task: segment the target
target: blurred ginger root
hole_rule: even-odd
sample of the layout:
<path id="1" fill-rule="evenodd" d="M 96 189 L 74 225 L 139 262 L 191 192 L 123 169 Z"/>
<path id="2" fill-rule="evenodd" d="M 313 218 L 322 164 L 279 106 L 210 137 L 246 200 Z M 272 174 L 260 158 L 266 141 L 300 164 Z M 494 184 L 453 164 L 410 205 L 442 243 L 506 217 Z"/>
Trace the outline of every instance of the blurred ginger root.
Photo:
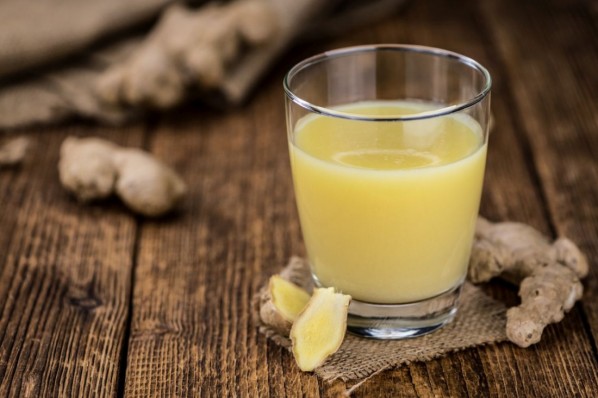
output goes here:
<path id="1" fill-rule="evenodd" d="M 186 184 L 175 171 L 150 154 L 137 148 L 124 148 L 103 139 L 91 137 L 87 138 L 68 137 L 62 144 L 60 151 L 60 159 L 58 167 L 60 180 L 63 186 L 83 202 L 106 198 L 115 194 L 134 212 L 151 217 L 161 216 L 171 211 L 181 200 L 187 192 Z"/>
<path id="2" fill-rule="evenodd" d="M 99 95 L 106 103 L 118 106 L 150 106 L 160 108 L 168 108 L 178 103 L 184 98 L 186 89 L 192 87 L 207 89 L 216 87 L 224 80 L 226 68 L 240 56 L 245 46 L 251 47 L 260 45 L 273 37 L 278 29 L 276 14 L 268 0 L 237 0 L 226 4 L 208 4 L 197 9 L 190 9 L 178 3 L 173 4 L 164 13 L 159 23 L 139 49 L 126 61 L 108 69 L 99 79 L 96 88 Z"/>

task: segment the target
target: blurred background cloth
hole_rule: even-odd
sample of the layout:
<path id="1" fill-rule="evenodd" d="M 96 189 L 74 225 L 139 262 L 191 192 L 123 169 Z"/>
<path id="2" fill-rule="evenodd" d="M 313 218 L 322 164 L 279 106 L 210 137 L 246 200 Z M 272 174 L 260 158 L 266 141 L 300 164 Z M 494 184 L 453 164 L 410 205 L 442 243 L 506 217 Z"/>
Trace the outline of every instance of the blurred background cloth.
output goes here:
<path id="1" fill-rule="evenodd" d="M 96 81 L 110 67 L 125 62 L 144 42 L 165 9 L 169 7 L 171 0 L 4 0 L 0 5 L 0 130 L 7 130 L 36 124 L 53 123 L 74 117 L 80 117 L 105 123 L 118 124 L 145 113 L 150 107 L 109 104 L 96 91 Z M 370 23 L 399 9 L 406 0 L 374 0 L 370 1 L 352 0 L 264 0 L 272 4 L 284 29 L 270 44 L 239 61 L 237 68 L 220 88 L 223 104 L 235 104 L 243 101 L 255 83 L 275 58 L 297 38 L 313 39 L 321 35 L 339 34 L 358 25 Z M 199 10 L 206 2 L 191 5 Z"/>
<path id="2" fill-rule="evenodd" d="M 66 56 L 83 49 L 112 33 L 124 30 L 154 17 L 167 4 L 169 0 L 107 0 L 95 1 L 73 0 L 4 0 L 0 5 L 0 78 Z"/>

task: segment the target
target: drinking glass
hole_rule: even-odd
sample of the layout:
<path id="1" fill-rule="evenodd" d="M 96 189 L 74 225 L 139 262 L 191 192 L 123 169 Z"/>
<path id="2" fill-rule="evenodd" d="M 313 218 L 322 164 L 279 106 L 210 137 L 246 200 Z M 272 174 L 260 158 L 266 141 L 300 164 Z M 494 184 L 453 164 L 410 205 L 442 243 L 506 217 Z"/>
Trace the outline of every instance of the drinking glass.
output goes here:
<path id="1" fill-rule="evenodd" d="M 459 295 L 467 270 L 481 194 L 487 149 L 491 78 L 487 70 L 471 58 L 442 49 L 408 45 L 368 45 L 329 51 L 304 60 L 290 70 L 284 79 L 288 140 L 297 207 L 311 270 L 316 286 L 331 287 L 352 297 L 348 319 L 348 330 L 362 336 L 383 339 L 397 339 L 418 336 L 436 330 L 451 321 L 456 314 Z"/>

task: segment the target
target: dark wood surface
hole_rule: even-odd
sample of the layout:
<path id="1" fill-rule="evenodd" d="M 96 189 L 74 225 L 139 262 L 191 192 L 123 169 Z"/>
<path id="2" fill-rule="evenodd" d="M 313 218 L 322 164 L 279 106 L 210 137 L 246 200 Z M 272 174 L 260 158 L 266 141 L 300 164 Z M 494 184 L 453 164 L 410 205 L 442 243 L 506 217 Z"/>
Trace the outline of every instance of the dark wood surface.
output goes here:
<path id="1" fill-rule="evenodd" d="M 82 123 L 24 131 L 36 142 L 29 160 L 21 168 L 0 170 L 0 396 L 124 396 L 139 397 L 180 396 L 337 396 L 345 390 L 343 382 L 326 383 L 298 370 L 290 354 L 258 335 L 249 315 L 250 298 L 270 274 L 278 270 L 291 255 L 304 253 L 294 201 L 286 144 L 281 79 L 287 69 L 302 58 L 325 49 L 376 42 L 413 43 L 447 48 L 473 57 L 489 67 L 494 79 L 492 106 L 496 122 L 490 145 L 482 212 L 491 219 L 526 221 L 552 237 L 564 235 L 576 241 L 590 258 L 591 270 L 584 298 L 560 324 L 548 327 L 540 344 L 524 350 L 507 343 L 471 349 L 425 363 L 416 363 L 377 375 L 355 391 L 355 396 L 444 396 L 598 397 L 598 152 L 598 7 L 590 0 L 497 0 L 453 2 L 420 0 L 374 26 L 335 38 L 299 46 L 288 53 L 262 82 L 249 104 L 230 112 L 215 112 L 196 105 L 125 128 L 101 128 Z M 69 135 L 101 136 L 125 145 L 144 147 L 179 170 L 189 183 L 190 192 L 179 215 L 152 221 L 134 217 L 117 201 L 81 206 L 59 186 L 56 165 L 61 141 Z M 492 282 L 486 291 L 514 305 L 517 301 L 514 289 Z"/>

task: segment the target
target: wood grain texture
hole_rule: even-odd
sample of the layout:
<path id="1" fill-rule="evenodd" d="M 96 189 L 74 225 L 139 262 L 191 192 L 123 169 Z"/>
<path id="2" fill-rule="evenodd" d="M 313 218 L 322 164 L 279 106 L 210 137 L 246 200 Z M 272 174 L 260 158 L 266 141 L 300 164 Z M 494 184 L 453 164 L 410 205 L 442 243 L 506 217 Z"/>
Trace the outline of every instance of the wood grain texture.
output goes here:
<path id="1" fill-rule="evenodd" d="M 336 40 L 298 49 L 268 78 L 249 107 L 224 115 L 201 114 L 190 117 L 188 111 L 164 120 L 153 136 L 151 147 L 158 156 L 169 156 L 185 173 L 193 188 L 183 219 L 170 221 L 176 225 L 143 224 L 135 287 L 133 319 L 126 384 L 127 396 L 182 394 L 253 396 L 335 396 L 346 390 L 343 383 L 326 384 L 298 371 L 289 354 L 258 336 L 245 312 L 250 296 L 268 276 L 291 255 L 303 252 L 294 205 L 286 147 L 280 81 L 285 70 L 303 57 L 325 49 L 374 42 L 404 42 L 444 47 L 472 56 L 488 66 L 495 77 L 493 108 L 497 122 L 492 138 L 482 212 L 494 220 L 516 220 L 528 222 L 548 234 L 553 233 L 544 192 L 527 143 L 519 111 L 512 106 L 512 92 L 504 75 L 502 55 L 495 54 L 488 42 L 492 34 L 480 35 L 479 11 L 474 5 L 456 8 L 448 3 L 417 2 L 405 13 L 387 20 L 374 28 L 360 31 Z M 469 350 L 427 363 L 414 364 L 380 374 L 356 390 L 354 396 L 592 396 L 598 392 L 595 385 L 578 381 L 597 379 L 597 367 L 590 337 L 585 330 L 583 313 L 576 308 L 562 324 L 548 327 L 542 343 L 525 351 L 506 344 Z M 516 304 L 515 290 L 494 283 L 489 293 Z"/>
<path id="2" fill-rule="evenodd" d="M 592 271 L 586 283 L 586 297 L 560 324 L 548 326 L 540 344 L 524 350 L 508 344 L 471 349 L 424 363 L 417 363 L 381 373 L 356 389 L 353 396 L 442 397 L 482 396 L 547 397 L 598 397 L 597 321 L 598 191 L 598 75 L 593 71 L 598 63 L 598 40 L 595 3 L 580 0 L 520 1 L 512 0 L 465 1 L 461 3 L 416 1 L 402 13 L 364 30 L 292 49 L 262 83 L 250 104 L 222 114 L 193 104 L 161 118 L 151 132 L 140 126 L 127 129 L 99 129 L 77 123 L 66 129 L 39 129 L 26 133 L 36 141 L 32 159 L 19 169 L 0 170 L 0 396 L 149 396 L 327 397 L 340 396 L 348 386 L 340 382 L 328 384 L 298 370 L 291 355 L 259 334 L 249 316 L 250 297 L 293 254 L 305 254 L 295 207 L 287 150 L 281 80 L 293 63 L 322 50 L 351 45 L 382 42 L 412 43 L 446 48 L 469 55 L 488 67 L 494 78 L 492 106 L 496 124 L 491 139 L 481 213 L 495 221 L 516 220 L 529 223 L 549 235 L 566 235 L 578 242 L 590 257 Z M 56 161 L 61 140 L 70 133 L 101 136 L 127 145 L 144 146 L 181 172 L 189 185 L 190 193 L 179 214 L 152 222 L 134 218 L 116 201 L 84 207 L 69 197 L 57 184 Z M 516 289 L 495 281 L 485 288 L 491 295 L 516 305 Z"/>
<path id="3" fill-rule="evenodd" d="M 494 47 L 482 34 L 484 29 L 479 26 L 476 7 L 459 7 L 455 9 L 452 4 L 427 3 L 413 7 L 398 26 L 402 26 L 404 33 L 397 29 L 397 37 L 391 41 L 415 43 L 448 48 L 471 56 L 489 67 L 494 77 L 493 98 L 493 112 L 497 123 L 491 138 L 482 213 L 495 220 L 517 220 L 527 222 L 551 236 L 552 231 L 542 190 L 524 134 L 520 114 L 512 105 L 512 98 L 507 78 L 503 76 L 501 60 L 493 51 Z M 593 341 L 585 335 L 583 313 L 574 309 L 567 320 L 570 324 L 553 325 L 547 329 L 543 343 L 526 352 L 507 345 L 479 349 L 479 355 L 474 355 L 473 350 L 452 357 L 461 361 L 471 361 L 472 369 L 446 367 L 442 373 L 435 369 L 437 379 L 465 379 L 460 383 L 447 383 L 443 394 L 458 395 L 471 394 L 475 391 L 485 391 L 490 395 L 515 392 L 524 396 L 545 394 L 549 391 L 558 396 L 567 396 L 571 394 L 590 396 L 595 393 L 595 387 L 588 387 L 584 384 L 575 382 L 579 374 L 591 381 L 596 378 L 596 358 L 591 349 Z M 504 298 L 512 305 L 516 303 L 512 292 L 505 292 L 502 286 L 489 291 L 497 297 Z M 517 366 L 521 363 L 543 363 L 542 373 L 528 366 Z M 439 390 L 421 388 L 419 394 L 425 396 L 440 394 Z M 580 344 L 559 346 L 554 343 L 560 339 L 567 339 Z M 499 351 L 505 360 L 502 366 L 496 366 L 495 358 Z M 511 30 L 514 37 L 521 35 L 526 27 L 521 26 Z M 561 367 L 563 360 L 572 366 L 571 371 L 562 372 Z M 555 357 L 555 348 L 559 351 L 557 365 L 553 366 L 551 358 Z M 482 377 L 472 378 L 476 367 L 481 369 Z M 574 349 L 578 354 L 569 357 L 568 351 Z M 511 4 L 510 13 L 516 13 L 517 7 Z M 425 375 L 420 372 L 417 379 L 425 380 Z M 575 365 L 580 357 L 584 363 Z M 385 375 L 380 375 L 379 380 L 385 380 Z M 428 364 L 423 364 L 422 369 L 429 368 Z M 536 380 L 528 384 L 526 380 Z"/>
<path id="4" fill-rule="evenodd" d="M 190 194 L 180 217 L 168 221 L 143 223 L 136 271 L 131 332 L 125 394 L 132 397 L 175 395 L 211 396 L 280 396 L 317 390 L 318 384 L 314 378 L 300 373 L 287 353 L 269 346 L 250 321 L 250 299 L 267 277 L 284 264 L 291 253 L 301 252 L 299 227 L 296 219 L 286 147 L 283 104 L 280 91 L 273 89 L 265 92 L 249 106 L 226 115 L 200 113 L 194 118 L 174 116 L 163 121 L 151 138 L 151 149 L 160 157 L 168 158 L 189 182 Z"/>
<path id="5" fill-rule="evenodd" d="M 107 207 L 82 206 L 68 196 L 58 183 L 57 162 L 60 143 L 70 133 L 76 133 L 82 129 L 53 130 L 30 135 L 36 143 L 22 168 L 0 171 L 0 220 L 2 231 L 0 241 L 0 396 L 46 397 L 73 396 L 116 396 L 118 374 L 128 312 L 130 278 L 136 223 L 117 203 Z M 113 140 L 139 144 L 142 129 L 136 129 L 110 133 L 89 129 L 87 133 L 101 135 Z"/>
<path id="6" fill-rule="evenodd" d="M 513 108 L 517 108 L 521 131 L 530 147 L 530 156 L 538 173 L 556 234 L 572 238 L 589 257 L 591 277 L 585 281 L 586 290 L 583 304 L 594 338 L 598 337 L 598 244 L 598 179 L 598 75 L 595 71 L 598 60 L 598 24 L 583 1 L 551 1 L 541 4 L 530 2 L 517 3 L 519 12 L 512 13 L 515 1 L 497 1 L 480 3 L 492 39 L 500 51 L 505 80 L 509 80 L 513 101 Z M 524 29 L 525 35 L 516 34 Z"/>

